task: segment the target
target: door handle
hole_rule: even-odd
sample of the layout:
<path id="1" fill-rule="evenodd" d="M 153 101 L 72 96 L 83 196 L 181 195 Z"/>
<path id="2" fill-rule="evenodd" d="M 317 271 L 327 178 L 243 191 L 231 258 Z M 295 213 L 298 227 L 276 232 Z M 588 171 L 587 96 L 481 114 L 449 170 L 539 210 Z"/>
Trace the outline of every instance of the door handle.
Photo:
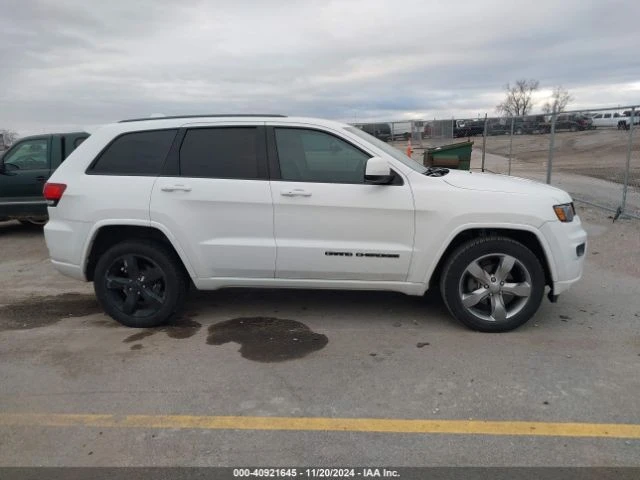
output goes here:
<path id="1" fill-rule="evenodd" d="M 311 192 L 301 189 L 293 189 L 289 190 L 282 190 L 280 195 L 285 196 L 291 197 L 298 196 L 309 197 L 313 194 Z"/>
<path id="2" fill-rule="evenodd" d="M 192 190 L 191 187 L 184 185 L 177 184 L 175 185 L 168 185 L 161 187 L 161 190 L 166 192 L 181 191 L 188 192 Z"/>
<path id="3" fill-rule="evenodd" d="M 44 183 L 46 181 L 46 177 L 42 176 L 38 176 L 37 178 L 36 176 L 36 181 L 42 183 Z"/>

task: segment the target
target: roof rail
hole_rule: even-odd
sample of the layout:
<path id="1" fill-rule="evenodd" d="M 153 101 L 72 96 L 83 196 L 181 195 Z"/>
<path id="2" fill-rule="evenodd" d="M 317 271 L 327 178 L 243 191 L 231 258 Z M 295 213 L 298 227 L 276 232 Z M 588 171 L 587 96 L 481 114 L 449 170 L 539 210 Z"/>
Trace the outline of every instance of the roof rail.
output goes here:
<path id="1" fill-rule="evenodd" d="M 174 119 L 187 118 L 201 118 L 210 117 L 217 118 L 240 117 L 286 117 L 286 115 L 278 114 L 199 114 L 197 115 L 185 115 L 163 116 L 156 116 L 152 117 L 142 118 L 127 119 L 119 121 L 118 123 L 122 123 L 143 121 L 156 120 Z"/>

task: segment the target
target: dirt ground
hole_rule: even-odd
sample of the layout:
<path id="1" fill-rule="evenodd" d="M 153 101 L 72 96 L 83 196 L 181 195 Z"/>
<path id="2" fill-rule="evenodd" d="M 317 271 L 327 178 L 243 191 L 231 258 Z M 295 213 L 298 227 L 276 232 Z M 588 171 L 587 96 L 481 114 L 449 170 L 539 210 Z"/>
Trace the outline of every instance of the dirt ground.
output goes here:
<path id="1" fill-rule="evenodd" d="M 598 129 L 581 132 L 557 132 L 554 142 L 553 170 L 589 176 L 618 183 L 623 183 L 628 148 L 629 132 L 615 129 Z M 527 165 L 545 167 L 548 159 L 550 135 L 526 135 L 514 136 L 512 150 L 513 160 Z M 640 187 L 640 140 L 636 131 L 635 140 L 632 144 L 632 154 L 630 164 L 629 186 Z M 487 152 L 508 157 L 510 141 L 509 135 L 487 137 Z M 481 138 L 475 145 L 481 148 Z"/>

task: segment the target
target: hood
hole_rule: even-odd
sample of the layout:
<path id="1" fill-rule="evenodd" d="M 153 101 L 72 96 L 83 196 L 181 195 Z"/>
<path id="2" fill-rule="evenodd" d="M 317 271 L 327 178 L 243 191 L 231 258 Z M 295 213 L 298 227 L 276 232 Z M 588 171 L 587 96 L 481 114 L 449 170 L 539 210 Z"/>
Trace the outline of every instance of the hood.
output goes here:
<path id="1" fill-rule="evenodd" d="M 555 187 L 535 181 L 511 176 L 496 174 L 451 170 L 447 175 L 442 178 L 445 182 L 454 187 L 471 190 L 497 192 L 551 197 L 559 203 L 567 203 L 571 201 L 571 197 L 567 192 Z"/>

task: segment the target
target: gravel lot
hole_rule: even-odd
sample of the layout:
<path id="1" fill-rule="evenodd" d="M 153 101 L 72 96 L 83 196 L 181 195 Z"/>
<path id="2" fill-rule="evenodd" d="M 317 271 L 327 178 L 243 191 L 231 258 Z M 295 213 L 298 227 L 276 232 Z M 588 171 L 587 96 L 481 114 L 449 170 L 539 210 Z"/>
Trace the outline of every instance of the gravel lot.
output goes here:
<path id="1" fill-rule="evenodd" d="M 12 222 L 0 223 L 0 442 L 0 466 L 182 465 L 361 465 L 417 466 L 422 465 L 563 465 L 640 466 L 640 438 L 618 438 L 559 436 L 340 431 L 227 429 L 150 425 L 121 427 L 84 418 L 75 426 L 64 425 L 50 415 L 168 415 L 455 420 L 476 420 L 640 424 L 640 286 L 640 221 L 613 220 L 601 211 L 579 208 L 590 235 L 585 278 L 553 306 L 545 300 L 535 319 L 515 332 L 494 335 L 471 332 L 450 319 L 436 294 L 418 298 L 382 292 L 349 292 L 230 290 L 192 294 L 183 317 L 174 325 L 152 330 L 127 329 L 102 314 L 90 286 L 60 276 L 50 265 L 41 232 Z M 28 414 L 30 424 L 9 424 L 9 415 Z"/>

